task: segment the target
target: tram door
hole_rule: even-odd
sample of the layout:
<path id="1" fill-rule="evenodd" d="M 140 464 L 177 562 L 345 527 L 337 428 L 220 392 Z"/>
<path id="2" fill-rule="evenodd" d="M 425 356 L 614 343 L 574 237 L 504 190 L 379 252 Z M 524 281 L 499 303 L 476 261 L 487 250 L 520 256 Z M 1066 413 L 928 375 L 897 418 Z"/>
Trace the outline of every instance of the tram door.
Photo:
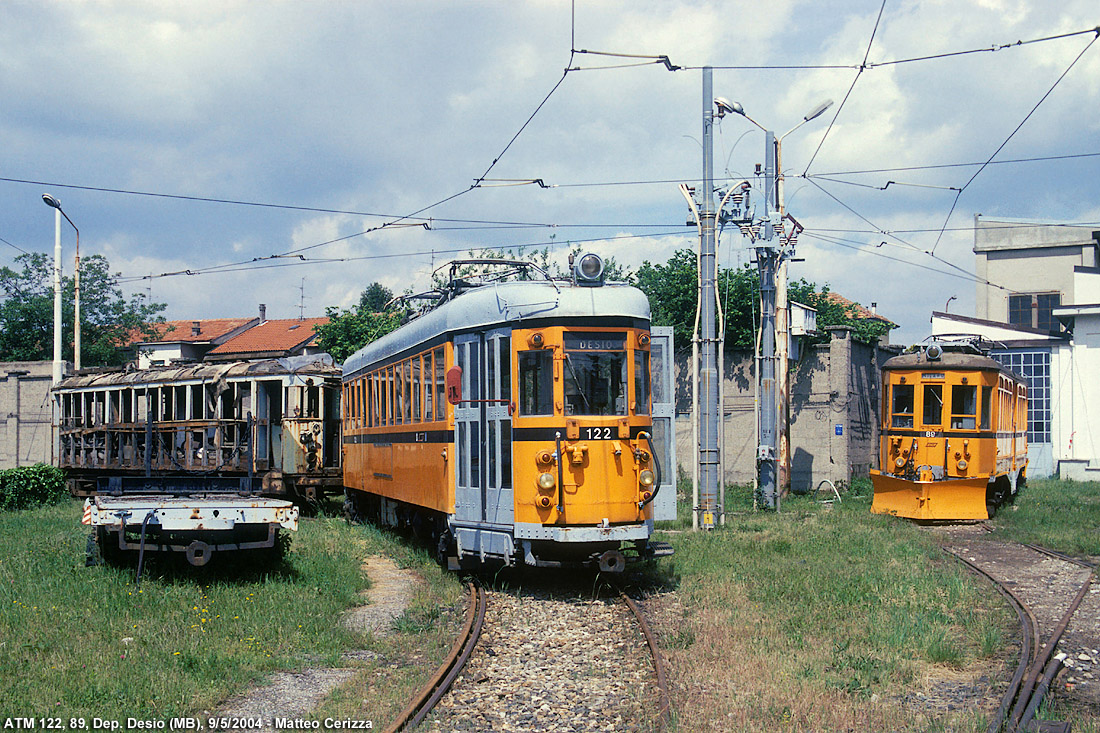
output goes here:
<path id="1" fill-rule="evenodd" d="M 509 329 L 500 329 L 483 333 L 455 336 L 456 364 L 462 369 L 462 403 L 455 406 L 456 482 L 456 519 L 460 522 L 495 528 L 510 527 L 514 520 L 511 439 L 512 361 Z M 494 555 L 485 545 L 494 543 L 496 538 L 483 537 L 482 547 Z"/>

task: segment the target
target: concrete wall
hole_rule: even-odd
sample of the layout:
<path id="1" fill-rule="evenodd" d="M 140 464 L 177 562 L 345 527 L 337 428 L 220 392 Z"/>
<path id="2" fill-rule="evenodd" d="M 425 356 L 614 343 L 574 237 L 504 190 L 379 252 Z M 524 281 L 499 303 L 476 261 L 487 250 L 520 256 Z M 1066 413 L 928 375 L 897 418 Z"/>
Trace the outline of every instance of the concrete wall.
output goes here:
<path id="1" fill-rule="evenodd" d="M 830 342 L 809 348 L 791 374 L 790 421 L 791 489 L 796 492 L 812 491 L 822 480 L 843 481 L 866 474 L 870 468 L 877 467 L 882 362 L 899 352 L 853 342 L 849 328 L 830 328 Z M 751 483 L 756 469 L 755 369 L 751 352 L 729 352 L 726 358 L 723 407 L 725 430 L 725 482 L 730 483 Z M 690 476 L 696 456 L 691 413 L 691 351 L 677 353 L 677 415 L 676 424 L 677 456 L 681 470 Z"/>
<path id="2" fill-rule="evenodd" d="M 40 462 L 50 464 L 52 459 L 51 403 L 49 395 L 52 377 L 52 361 L 39 362 L 0 362 L 0 415 L 4 418 L 0 426 L 0 469 L 31 465 Z M 71 365 L 65 364 L 65 373 L 71 372 Z"/>

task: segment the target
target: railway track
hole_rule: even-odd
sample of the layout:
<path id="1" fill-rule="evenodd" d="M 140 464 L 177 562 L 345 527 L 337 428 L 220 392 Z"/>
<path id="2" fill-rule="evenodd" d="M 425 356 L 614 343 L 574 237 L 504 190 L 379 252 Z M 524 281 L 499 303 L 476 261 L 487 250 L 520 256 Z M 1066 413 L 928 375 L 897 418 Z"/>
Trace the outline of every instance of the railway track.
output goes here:
<path id="1" fill-rule="evenodd" d="M 471 599 L 465 625 L 443 666 L 387 731 L 408 730 L 418 726 L 429 731 L 535 730 L 539 731 L 662 730 L 668 723 L 669 705 L 664 666 L 656 642 L 637 604 L 620 590 L 618 598 L 586 598 L 574 592 L 543 588 L 487 591 L 471 586 Z"/>
<path id="2" fill-rule="evenodd" d="M 1039 706 L 1052 689 L 1052 683 L 1063 667 L 1083 664 L 1083 658 L 1091 668 L 1100 638 L 1095 606 L 1100 604 L 1100 590 L 1095 587 L 1095 565 L 1036 546 L 998 542 L 974 536 L 965 542 L 956 541 L 943 549 L 994 584 L 1015 610 L 1020 624 L 1021 644 L 1020 658 L 1008 688 L 1003 695 L 988 729 L 992 733 L 1032 730 Z M 1099 692 L 1094 688 L 1076 696 L 1087 707 Z M 1068 724 L 1044 723 L 1041 731 L 1069 730 Z M 1074 629 L 1072 642 L 1065 644 L 1067 629 Z M 1064 643 L 1066 651 L 1055 653 Z M 1075 687 L 1068 683 L 1065 688 L 1072 691 Z M 1084 650 L 1075 654 L 1075 646 Z"/>

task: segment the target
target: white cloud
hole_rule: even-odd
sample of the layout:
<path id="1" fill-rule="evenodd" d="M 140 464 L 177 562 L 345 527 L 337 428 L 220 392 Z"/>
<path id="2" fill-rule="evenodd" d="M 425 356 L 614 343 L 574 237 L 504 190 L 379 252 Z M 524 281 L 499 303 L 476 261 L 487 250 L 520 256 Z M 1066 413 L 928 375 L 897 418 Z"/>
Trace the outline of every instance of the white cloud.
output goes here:
<path id="1" fill-rule="evenodd" d="M 179 4 L 111 3 L 11 5 L 0 28 L 0 92 L 6 103 L 0 126 L 0 177 L 390 215 L 406 214 L 466 190 L 492 163 L 559 79 L 569 58 L 571 5 L 553 0 L 529 3 L 217 3 L 197 1 Z M 304 284 L 306 314 L 354 304 L 362 288 L 377 280 L 397 292 L 427 288 L 431 269 L 457 250 L 577 241 L 633 267 L 695 241 L 676 184 L 575 187 L 568 184 L 699 178 L 702 85 L 698 68 L 674 72 L 654 64 L 638 68 L 571 72 L 491 171 L 494 178 L 540 178 L 554 186 L 474 189 L 428 211 L 432 230 L 394 228 L 306 250 L 307 256 L 336 262 L 258 261 L 251 270 L 147 281 L 174 318 L 250 315 L 264 301 L 272 317 L 297 315 Z M 922 250 L 933 247 L 955 192 L 898 183 L 961 187 L 977 168 L 966 167 L 839 176 L 856 186 L 817 180 L 839 202 L 799 179 L 854 79 L 855 69 L 761 71 L 715 68 L 714 93 L 739 101 L 756 121 L 783 133 L 826 96 L 838 105 L 787 138 L 783 148 L 789 208 L 809 228 L 871 247 L 874 255 L 804 237 L 792 275 L 823 283 L 903 324 L 906 340 L 920 338 L 929 313 L 955 294 L 952 311 L 972 304 L 973 283 L 879 257 L 888 252 L 937 269 L 951 269 L 925 255 L 876 245 L 892 232 Z M 1088 42 L 1091 35 L 930 61 L 865 69 L 809 170 L 816 173 L 987 160 Z M 27 249 L 50 251 L 53 222 L 38 199 L 43 189 L 58 194 L 82 231 L 82 251 L 103 253 L 126 275 L 170 272 L 268 256 L 357 234 L 385 221 L 375 216 L 256 207 L 0 182 L 0 236 Z M 859 64 L 879 8 L 793 0 L 771 3 L 617 1 L 576 6 L 576 46 L 617 53 L 663 54 L 683 66 Z M 887 4 L 869 58 L 874 62 L 979 48 L 1091 28 L 1097 21 L 1093 0 L 1067 0 L 1054 8 L 1037 0 L 909 0 Z M 989 166 L 964 192 L 935 253 L 964 269 L 972 269 L 972 214 L 1100 221 L 1095 159 Z M 1099 44 L 1086 53 L 997 159 L 1096 152 L 1100 136 L 1097 115 Z M 763 157 L 763 135 L 733 114 L 720 123 L 715 168 L 748 177 Z M 632 61 L 583 53 L 572 64 L 587 67 Z M 555 228 L 493 228 L 476 222 L 545 223 Z"/>

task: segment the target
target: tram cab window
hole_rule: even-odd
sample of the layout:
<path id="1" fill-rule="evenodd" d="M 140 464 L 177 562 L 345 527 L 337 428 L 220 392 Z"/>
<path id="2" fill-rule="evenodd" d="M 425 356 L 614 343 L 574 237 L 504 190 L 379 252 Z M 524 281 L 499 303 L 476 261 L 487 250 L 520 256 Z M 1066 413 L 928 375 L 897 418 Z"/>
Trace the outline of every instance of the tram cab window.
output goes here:
<path id="1" fill-rule="evenodd" d="M 564 337 L 565 355 L 564 376 L 565 415 L 608 415 L 625 416 L 627 412 L 627 364 L 624 333 L 566 333 Z"/>
<path id="2" fill-rule="evenodd" d="M 942 385 L 937 384 L 935 385 L 925 385 L 923 393 L 923 408 L 922 421 L 925 426 L 938 426 L 942 425 L 942 410 L 943 406 L 942 391 Z"/>
<path id="3" fill-rule="evenodd" d="M 519 351 L 520 411 L 522 415 L 553 415 L 553 352 L 548 350 Z"/>
<path id="4" fill-rule="evenodd" d="M 977 402 L 977 387 L 968 385 L 953 385 L 951 399 L 951 429 L 973 430 L 976 426 Z"/>
<path id="5" fill-rule="evenodd" d="M 892 395 L 891 410 L 892 416 L 891 427 L 898 428 L 913 427 L 914 399 L 914 390 L 913 385 L 894 384 L 892 388 Z"/>

